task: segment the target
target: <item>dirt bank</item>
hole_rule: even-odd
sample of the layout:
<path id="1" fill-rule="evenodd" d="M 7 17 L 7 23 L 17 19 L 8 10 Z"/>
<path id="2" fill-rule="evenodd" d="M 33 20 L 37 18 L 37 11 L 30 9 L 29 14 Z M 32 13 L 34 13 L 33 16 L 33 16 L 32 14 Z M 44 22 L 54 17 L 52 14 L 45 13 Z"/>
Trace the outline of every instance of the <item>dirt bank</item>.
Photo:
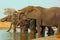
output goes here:
<path id="1" fill-rule="evenodd" d="M 9 28 L 11 23 L 9 22 L 0 22 L 0 29 L 8 29 Z"/>

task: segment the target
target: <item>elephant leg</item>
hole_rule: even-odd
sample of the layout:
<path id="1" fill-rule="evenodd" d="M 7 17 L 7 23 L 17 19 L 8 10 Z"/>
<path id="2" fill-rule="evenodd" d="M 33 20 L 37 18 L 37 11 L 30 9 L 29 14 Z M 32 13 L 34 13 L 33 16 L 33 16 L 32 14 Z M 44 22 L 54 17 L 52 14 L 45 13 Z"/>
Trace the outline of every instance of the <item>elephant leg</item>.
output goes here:
<path id="1" fill-rule="evenodd" d="M 45 26 L 41 26 L 41 37 L 44 37 L 45 35 Z"/>
<path id="2" fill-rule="evenodd" d="M 34 33 L 35 35 L 36 31 L 36 19 L 32 19 L 30 22 L 30 27 L 31 31 L 30 29 L 31 33 Z"/>
<path id="3" fill-rule="evenodd" d="M 34 33 L 37 33 L 36 27 L 34 25 Z"/>
<path id="4" fill-rule="evenodd" d="M 30 26 L 30 33 L 34 33 L 34 26 Z"/>
<path id="5" fill-rule="evenodd" d="M 34 32 L 37 33 L 36 26 L 36 19 L 34 19 Z"/>
<path id="6" fill-rule="evenodd" d="M 6 31 L 9 32 L 10 31 L 12 27 L 12 22 L 11 25 L 9 29 Z"/>
<path id="7" fill-rule="evenodd" d="M 34 29 L 33 27 L 34 34 L 34 38 L 36 38 L 36 34 L 37 32 L 36 28 L 36 24 L 34 24 Z"/>
<path id="8" fill-rule="evenodd" d="M 23 26 L 22 31 L 23 29 L 23 33 L 26 33 L 26 26 Z"/>
<path id="9" fill-rule="evenodd" d="M 20 26 L 20 30 L 22 33 L 22 28 Z"/>
<path id="10" fill-rule="evenodd" d="M 38 34 L 38 39 L 40 36 L 40 21 L 38 20 L 36 20 L 36 27 L 37 25 L 36 29 Z"/>
<path id="11" fill-rule="evenodd" d="M 31 24 L 30 29 L 30 33 L 33 33 L 31 34 L 35 33 L 35 29 L 36 29 L 33 24 L 32 26 Z"/>
<path id="12" fill-rule="evenodd" d="M 28 31 L 28 27 L 26 25 L 25 27 L 25 31 L 27 34 Z"/>
<path id="13" fill-rule="evenodd" d="M 25 25 L 24 26 L 20 26 L 20 31 L 24 33 L 26 32 L 27 28 Z"/>
<path id="14" fill-rule="evenodd" d="M 23 27 L 24 26 L 20 25 L 20 32 L 23 32 Z"/>
<path id="15" fill-rule="evenodd" d="M 26 32 L 28 32 L 28 29 L 29 25 L 27 23 L 26 28 Z"/>
<path id="16" fill-rule="evenodd" d="M 16 29 L 17 25 L 13 25 L 14 31 L 15 33 L 16 31 Z"/>
<path id="17" fill-rule="evenodd" d="M 56 35 L 60 35 L 60 24 L 57 29 L 57 31 Z"/>
<path id="18" fill-rule="evenodd" d="M 40 27 L 37 27 L 38 39 L 40 36 Z"/>
<path id="19" fill-rule="evenodd" d="M 25 32 L 28 33 L 28 29 L 29 28 L 25 27 Z"/>
<path id="20" fill-rule="evenodd" d="M 31 26 L 30 30 L 30 34 L 34 34 L 32 35 L 35 39 L 36 37 L 36 27 L 35 26 Z"/>
<path id="21" fill-rule="evenodd" d="M 47 32 L 48 36 L 53 35 L 54 35 L 54 30 L 50 27 L 52 26 L 48 26 L 48 34 Z"/>

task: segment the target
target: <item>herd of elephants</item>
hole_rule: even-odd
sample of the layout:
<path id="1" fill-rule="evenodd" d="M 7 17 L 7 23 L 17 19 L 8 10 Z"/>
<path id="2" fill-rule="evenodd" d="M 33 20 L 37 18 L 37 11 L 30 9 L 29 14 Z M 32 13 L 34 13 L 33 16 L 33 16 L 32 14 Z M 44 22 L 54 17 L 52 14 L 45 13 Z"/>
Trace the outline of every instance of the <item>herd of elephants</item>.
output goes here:
<path id="1" fill-rule="evenodd" d="M 6 16 L 6 17 L 1 19 L 2 22 L 9 21 L 7 22 L 11 22 L 11 25 L 8 31 L 9 32 L 11 30 L 12 24 L 14 28 L 13 29 L 15 33 L 17 27 L 19 26 L 19 27 L 22 33 L 23 32 L 25 32 L 23 33 L 28 32 L 28 28 L 30 28 L 30 32 L 32 33 L 35 32 L 33 33 L 38 33 L 38 35 L 40 35 L 44 36 L 45 31 L 45 27 L 49 28 L 48 29 L 48 35 L 53 35 L 54 33 L 54 29 L 53 31 L 52 27 L 57 27 L 57 30 L 56 35 L 60 35 L 60 8 L 58 7 L 45 8 L 38 6 L 30 6 L 26 7 L 20 10 L 14 11 L 15 12 L 11 15 Z"/>

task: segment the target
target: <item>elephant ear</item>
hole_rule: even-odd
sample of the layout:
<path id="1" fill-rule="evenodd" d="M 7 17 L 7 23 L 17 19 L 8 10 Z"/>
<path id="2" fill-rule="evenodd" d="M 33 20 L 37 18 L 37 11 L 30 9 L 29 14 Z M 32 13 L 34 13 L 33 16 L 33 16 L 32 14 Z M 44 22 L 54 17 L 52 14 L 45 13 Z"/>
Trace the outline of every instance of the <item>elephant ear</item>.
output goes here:
<path id="1" fill-rule="evenodd" d="M 34 7 L 31 9 L 26 10 L 27 12 L 26 13 L 28 18 L 36 19 L 39 18 L 40 14 L 41 13 L 39 9 L 35 7 Z"/>
<path id="2" fill-rule="evenodd" d="M 40 17 L 42 8 L 33 6 L 29 6 L 24 8 L 23 7 L 22 12 L 24 12 L 24 13 L 28 18 L 32 18 L 36 19 Z"/>

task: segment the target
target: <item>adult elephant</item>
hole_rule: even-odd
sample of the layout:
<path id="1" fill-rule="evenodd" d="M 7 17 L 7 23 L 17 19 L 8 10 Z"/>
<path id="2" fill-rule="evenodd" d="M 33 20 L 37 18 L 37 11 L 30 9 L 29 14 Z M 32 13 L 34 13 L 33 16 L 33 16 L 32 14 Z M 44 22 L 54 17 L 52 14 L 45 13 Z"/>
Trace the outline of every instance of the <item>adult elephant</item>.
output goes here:
<path id="1" fill-rule="evenodd" d="M 60 26 L 59 28 L 60 24 L 60 18 L 59 20 L 60 16 L 60 12 L 59 14 L 60 8 L 56 7 L 51 8 L 47 9 L 40 7 L 29 6 L 27 7 L 23 9 L 22 8 L 22 12 L 24 12 L 28 19 L 29 18 L 36 19 L 36 22 L 38 35 L 40 35 L 40 28 L 41 22 L 42 20 L 42 25 L 49 26 L 56 26 L 54 25 L 58 26 L 57 34 L 60 34 Z"/>
<path id="2" fill-rule="evenodd" d="M 54 22 L 54 26 L 57 26 L 57 33 L 55 33 L 60 35 L 60 26 L 59 28 L 60 22 L 60 8 L 58 7 L 52 7 L 52 9 L 51 7 L 49 11 L 51 11 L 51 13 L 55 13 L 54 18 L 56 20 L 52 21 Z"/>
<path id="3" fill-rule="evenodd" d="M 60 26 L 59 28 L 60 22 L 60 18 L 59 20 L 60 16 L 60 11 L 59 13 L 60 9 L 59 7 L 51 7 L 53 8 L 44 9 L 42 12 L 41 21 L 42 19 L 42 25 L 53 27 L 51 26 L 57 26 L 57 33 L 55 34 L 60 34 Z"/>
<path id="4" fill-rule="evenodd" d="M 37 7 L 31 6 L 27 6 L 29 7 L 26 7 L 22 9 L 21 9 L 23 13 L 28 17 L 26 18 L 35 19 L 36 19 L 36 23 L 38 35 L 40 35 L 40 28 L 41 22 L 40 24 L 41 20 L 41 15 L 43 8 L 41 6 L 39 10 Z"/>

